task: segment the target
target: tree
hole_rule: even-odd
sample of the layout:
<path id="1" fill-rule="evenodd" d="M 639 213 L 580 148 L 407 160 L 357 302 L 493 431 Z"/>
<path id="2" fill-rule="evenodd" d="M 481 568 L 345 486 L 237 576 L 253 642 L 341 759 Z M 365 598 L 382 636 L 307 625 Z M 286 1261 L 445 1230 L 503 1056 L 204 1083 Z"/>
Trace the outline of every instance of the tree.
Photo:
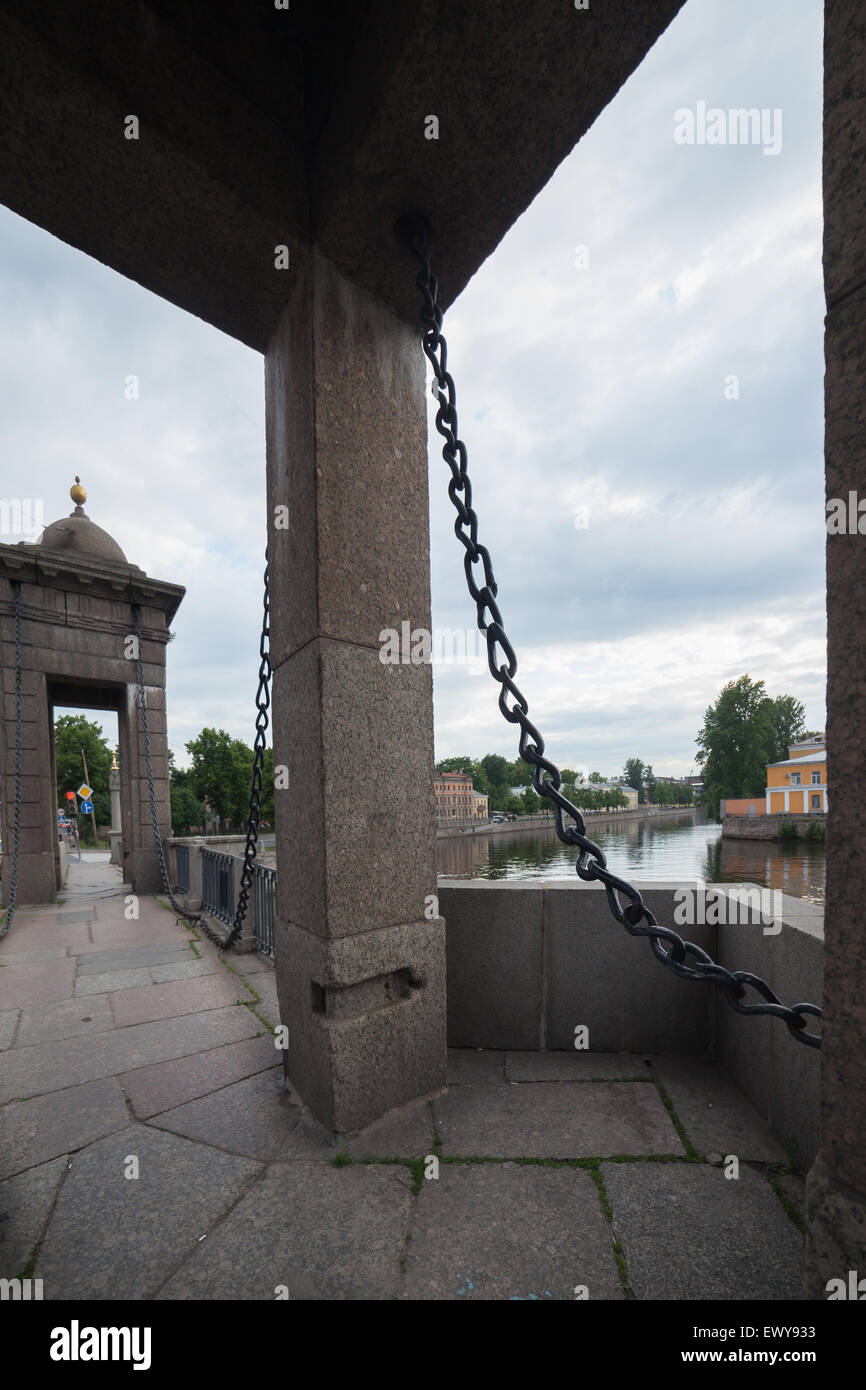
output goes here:
<path id="1" fill-rule="evenodd" d="M 186 835 L 191 833 L 193 829 L 204 825 L 205 815 L 205 808 L 188 786 L 180 786 L 170 782 L 171 814 L 172 831 L 176 835 Z"/>
<path id="2" fill-rule="evenodd" d="M 649 804 L 653 804 L 655 800 L 656 785 L 655 778 L 651 764 L 646 764 L 644 768 L 644 784 L 646 800 Z"/>
<path id="3" fill-rule="evenodd" d="M 703 801 L 710 815 L 718 819 L 721 799 L 731 797 L 755 797 L 763 793 L 766 785 L 766 764 L 779 760 L 772 755 L 779 749 L 779 739 L 802 727 L 802 706 L 790 697 L 768 698 L 763 681 L 754 681 L 746 674 L 726 685 L 715 703 L 706 710 L 703 727 L 696 740 L 699 750 L 696 760 L 702 769 L 704 782 Z M 787 757 L 787 745 L 782 755 Z"/>
<path id="4" fill-rule="evenodd" d="M 645 804 L 645 789 L 644 784 L 645 768 L 643 761 L 637 758 L 631 758 L 625 761 L 623 773 L 625 783 L 638 793 L 638 804 Z"/>
<path id="5" fill-rule="evenodd" d="M 601 773 L 597 771 L 591 771 L 588 778 L 590 783 L 597 784 L 602 783 L 604 779 Z"/>
<path id="6" fill-rule="evenodd" d="M 94 793 L 92 797 L 97 825 L 104 830 L 111 822 L 111 810 L 109 780 L 112 757 L 112 751 L 99 723 L 88 719 L 83 715 L 62 715 L 55 722 L 56 793 L 58 806 L 67 807 L 66 791 L 77 789 L 85 780 L 82 749 L 87 763 L 87 779 Z M 79 815 L 79 832 L 87 833 L 85 827 L 93 824 L 93 817 Z"/>
<path id="7" fill-rule="evenodd" d="M 192 758 L 188 785 L 197 798 L 219 814 L 223 824 L 243 825 L 247 819 L 250 795 L 253 751 L 240 740 L 232 739 L 226 731 L 204 728 L 200 734 L 185 745 Z"/>
<path id="8" fill-rule="evenodd" d="M 541 800 L 531 787 L 526 789 L 522 796 L 523 810 L 528 814 L 533 814 L 537 812 L 541 805 Z"/>
<path id="9" fill-rule="evenodd" d="M 769 714 L 772 724 L 773 734 L 769 762 L 783 761 L 787 759 L 789 746 L 797 742 L 804 734 L 805 713 L 804 706 L 791 696 L 781 696 L 769 701 Z"/>

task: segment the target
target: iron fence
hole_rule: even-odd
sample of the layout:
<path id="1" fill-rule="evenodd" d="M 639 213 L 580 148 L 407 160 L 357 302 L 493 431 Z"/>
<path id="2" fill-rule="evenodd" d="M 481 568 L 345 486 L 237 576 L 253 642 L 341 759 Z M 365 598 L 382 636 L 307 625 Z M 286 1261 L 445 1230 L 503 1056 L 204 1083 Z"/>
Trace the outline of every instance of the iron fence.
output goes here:
<path id="1" fill-rule="evenodd" d="M 177 889 L 188 894 L 190 886 L 190 872 L 189 847 L 184 845 L 177 845 L 175 848 L 176 856 Z"/>
<path id="2" fill-rule="evenodd" d="M 232 924 L 235 903 L 234 880 L 234 870 L 236 861 L 232 856 L 203 848 L 202 853 L 202 906 L 210 914 L 228 925 Z"/>
<path id="3" fill-rule="evenodd" d="M 253 904 L 254 910 L 254 928 L 258 950 L 274 960 L 274 930 L 277 905 L 277 870 L 256 864 L 252 871 Z"/>

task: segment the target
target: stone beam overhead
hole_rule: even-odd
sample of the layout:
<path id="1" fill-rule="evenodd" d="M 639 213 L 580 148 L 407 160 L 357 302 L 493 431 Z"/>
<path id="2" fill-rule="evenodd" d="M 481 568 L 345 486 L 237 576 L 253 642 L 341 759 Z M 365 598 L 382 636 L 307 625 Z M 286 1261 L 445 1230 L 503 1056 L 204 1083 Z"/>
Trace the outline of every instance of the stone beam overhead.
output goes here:
<path id="1" fill-rule="evenodd" d="M 614 95 L 679 9 L 683 0 L 610 0 L 582 11 L 563 0 L 493 0 L 470 4 L 446 0 L 296 3 L 284 10 L 233 0 L 152 0 L 70 6 L 64 1 L 0 0 L 0 199 L 19 214 L 258 350 L 264 351 L 291 296 L 295 277 L 274 267 L 274 246 L 286 244 L 292 265 L 313 244 L 357 284 L 415 323 L 418 309 L 408 265 L 392 239 L 393 222 L 406 211 L 424 211 L 434 230 L 443 305 L 453 299 Z M 139 117 L 139 140 L 124 138 L 126 116 Z M 425 117 L 439 118 L 439 140 L 425 139 Z"/>

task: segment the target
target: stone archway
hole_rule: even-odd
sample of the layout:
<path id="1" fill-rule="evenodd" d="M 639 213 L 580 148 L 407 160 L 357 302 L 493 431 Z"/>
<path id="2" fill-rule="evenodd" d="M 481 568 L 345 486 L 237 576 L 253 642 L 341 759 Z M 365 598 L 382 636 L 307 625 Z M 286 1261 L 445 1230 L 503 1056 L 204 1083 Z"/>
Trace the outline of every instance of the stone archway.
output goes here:
<path id="1" fill-rule="evenodd" d="M 38 542 L 0 545 L 0 750 L 0 826 L 4 855 L 3 891 L 6 902 L 11 868 L 16 733 L 14 583 L 21 585 L 21 653 L 22 781 L 17 903 L 53 902 L 58 886 L 55 779 L 52 710 L 58 704 L 117 710 L 122 769 L 123 877 L 137 894 L 158 891 L 162 886 L 153 840 L 139 704 L 132 604 L 141 608 L 142 652 L 154 780 L 161 827 L 169 833 L 170 809 L 165 694 L 165 654 L 169 625 L 185 593 L 184 587 L 153 579 L 126 558 L 118 544 L 84 512 L 85 493 L 77 481 L 69 493 L 76 505 L 72 514 L 49 525 Z"/>

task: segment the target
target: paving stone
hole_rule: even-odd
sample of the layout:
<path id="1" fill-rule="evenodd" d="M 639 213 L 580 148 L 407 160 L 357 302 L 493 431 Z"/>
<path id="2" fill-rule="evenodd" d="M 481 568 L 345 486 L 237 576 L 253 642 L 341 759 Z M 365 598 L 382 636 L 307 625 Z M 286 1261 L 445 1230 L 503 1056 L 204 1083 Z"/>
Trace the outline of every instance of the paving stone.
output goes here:
<path id="1" fill-rule="evenodd" d="M 458 1086 L 433 1102 L 436 1123 L 444 1154 L 467 1156 L 532 1157 L 568 1158 L 620 1154 L 683 1154 L 682 1145 L 654 1086 L 636 1083 L 538 1083 L 484 1088 Z"/>
<path id="2" fill-rule="evenodd" d="M 116 922 L 93 922 L 90 928 L 93 942 L 102 944 L 104 949 L 111 946 L 136 946 L 154 944 L 161 941 L 172 940 L 182 943 L 189 939 L 189 933 L 173 928 L 164 922 L 150 924 L 145 922 L 124 920 Z"/>
<path id="3" fill-rule="evenodd" d="M 159 965 L 153 965 L 149 967 L 152 980 L 156 983 L 166 983 L 176 980 L 194 979 L 221 972 L 222 968 L 218 960 L 185 958 L 171 964 Z"/>
<path id="4" fill-rule="evenodd" d="M 161 1299 L 256 1300 L 274 1301 L 276 1287 L 287 1286 L 290 1300 L 393 1300 L 399 1296 L 400 1262 L 412 1199 L 408 1171 L 394 1166 L 355 1165 L 337 1168 L 323 1161 L 274 1165 L 206 1241 L 202 1242 L 157 1296 Z"/>
<path id="5" fill-rule="evenodd" d="M 207 1233 L 261 1170 L 258 1165 L 143 1126 L 138 1126 L 91 1145 L 76 1158 L 66 1178 L 39 1257 L 37 1274 L 45 1280 L 45 1299 L 149 1299 L 185 1254 L 196 1249 L 199 1237 Z M 125 1159 L 134 1154 L 140 1163 L 138 1179 L 124 1177 Z"/>
<path id="6" fill-rule="evenodd" d="M 0 1078 L 0 1102 L 25 1095 L 36 1095 L 137 1069 L 142 1066 L 204 1051 L 247 1038 L 261 1030 L 261 1023 L 246 1009 L 234 1007 L 115 1030 L 92 1037 L 75 1038 L 6 1052 Z"/>
<path id="7" fill-rule="evenodd" d="M 138 1119 L 146 1119 L 163 1111 L 168 1111 L 244 1078 L 273 1068 L 276 1052 L 272 1037 L 254 1037 L 244 1041 L 126 1072 L 118 1077 Z"/>
<path id="8" fill-rule="evenodd" d="M 184 980 L 160 984 L 149 984 L 145 987 L 125 990 L 112 996 L 111 1003 L 117 1026 L 122 1027 L 169 1017 L 175 1017 L 233 1005 L 250 997 L 241 982 L 223 970 L 219 975 L 213 975 L 190 981 Z"/>
<path id="9" fill-rule="evenodd" d="M 279 1004 L 277 994 L 276 976 L 273 974 L 269 976 L 259 976 L 250 982 L 252 987 L 260 997 L 260 1002 L 254 1006 L 274 1027 L 279 1023 Z M 248 993 L 244 992 L 247 998 L 251 999 Z"/>
<path id="10" fill-rule="evenodd" d="M 406 1245 L 404 1297 L 408 1299 L 574 1301 L 576 1285 L 585 1286 L 589 1299 L 622 1299 L 610 1225 L 601 1211 L 598 1193 L 589 1174 L 582 1170 L 498 1163 L 479 1165 L 440 1165 L 438 1179 L 424 1180 L 411 1218 L 411 1240 Z"/>
<path id="11" fill-rule="evenodd" d="M 429 1104 L 422 1100 L 417 1100 L 392 1111 L 357 1134 L 340 1143 L 339 1148 L 356 1157 L 396 1157 L 415 1158 L 432 1154 L 435 1139 L 432 1112 Z"/>
<path id="12" fill-rule="evenodd" d="M 94 995 L 106 994 L 121 990 L 135 988 L 150 984 L 150 972 L 145 966 L 136 969 L 118 970 L 107 973 L 95 973 L 82 975 L 75 981 L 74 994 L 76 999 L 84 998 Z"/>
<path id="13" fill-rule="evenodd" d="M 614 1233 L 623 1245 L 630 1285 L 638 1298 L 664 1300 L 799 1300 L 804 1298 L 804 1243 L 764 1177 L 741 1165 L 738 1179 L 726 1179 L 722 1168 L 691 1164 L 604 1164 L 601 1171 L 614 1215 Z"/>
<path id="14" fill-rule="evenodd" d="M 68 998 L 72 995 L 75 970 L 75 960 L 65 958 L 35 961 L 0 968 L 0 1009 L 22 1006 L 26 1004 L 53 1001 Z"/>
<path id="15" fill-rule="evenodd" d="M 16 937 L 16 944 L 26 942 L 27 951 L 36 950 L 40 951 L 52 947 L 72 947 L 90 942 L 89 927 L 86 923 L 62 925 L 20 923 L 16 912 L 14 932 Z"/>
<path id="16" fill-rule="evenodd" d="M 572 1051 L 518 1052 L 508 1051 L 505 1058 L 505 1076 L 507 1080 L 522 1082 L 547 1081 L 582 1081 L 645 1078 L 654 1076 L 653 1068 L 646 1065 L 650 1055 L 618 1053 L 595 1053 L 576 1050 Z"/>
<path id="17" fill-rule="evenodd" d="M 64 946 L 54 946 L 36 950 L 11 953 L 4 951 L 0 957 L 0 962 L 3 966 L 49 959 L 60 959 L 66 957 L 67 951 Z"/>
<path id="18" fill-rule="evenodd" d="M 452 1048 L 448 1050 L 447 1067 L 447 1085 L 488 1085 L 503 1081 L 505 1052 L 499 1050 Z"/>
<path id="19" fill-rule="evenodd" d="M 11 1047 L 21 1010 L 15 1009 L 9 1009 L 0 1012 L 0 1051 Z"/>
<path id="20" fill-rule="evenodd" d="M 274 966 L 271 960 L 259 953 L 250 953 L 238 958 L 243 960 L 243 965 L 234 965 L 235 969 L 244 976 L 259 973 L 274 973 Z"/>
<path id="21" fill-rule="evenodd" d="M 182 946 L 193 959 L 187 940 L 175 933 L 149 936 L 143 941 L 139 935 L 131 935 L 112 941 L 88 942 L 69 947 L 69 953 L 76 955 L 80 958 L 99 953 L 117 952 L 141 949 L 172 948 L 178 951 Z"/>
<path id="22" fill-rule="evenodd" d="M 130 1125 L 129 1116 L 119 1084 L 114 1078 L 107 1078 L 32 1099 L 15 1101 L 0 1108 L 0 1176 L 8 1176 L 63 1154 L 71 1153 L 96 1139 Z"/>
<path id="23" fill-rule="evenodd" d="M 61 1002 L 29 1006 L 22 1010 L 21 1022 L 16 1041 L 16 1047 L 30 1046 L 41 1043 L 107 1031 L 115 1026 L 108 995 L 99 995 L 83 1001 L 77 999 L 67 1000 Z"/>
<path id="24" fill-rule="evenodd" d="M 333 1148 L 301 1122 L 302 1109 L 297 1097 L 285 1087 L 281 1066 L 225 1087 L 209 1095 L 155 1116 L 151 1124 L 228 1151 L 265 1162 L 317 1156 L 333 1156 Z"/>
<path id="25" fill-rule="evenodd" d="M 160 965 L 191 961 L 195 959 L 184 944 L 164 943 L 144 947 L 106 950 L 104 948 L 98 953 L 78 956 L 78 978 L 90 974 L 102 974 L 117 970 L 127 970 L 143 967 L 151 968 Z"/>
<path id="26" fill-rule="evenodd" d="M 57 924 L 78 923 L 88 923 L 94 920 L 95 915 L 93 910 L 77 907 L 72 909 L 62 910 L 57 913 Z"/>
<path id="27" fill-rule="evenodd" d="M 657 1059 L 656 1070 L 693 1145 L 701 1153 L 734 1154 L 740 1159 L 787 1162 L 787 1155 L 755 1108 L 734 1083 L 727 1079 L 714 1061 L 685 1057 L 662 1056 Z"/>
<path id="28" fill-rule="evenodd" d="M 51 1162 L 32 1168 L 0 1183 L 0 1270 L 3 1278 L 19 1277 L 44 1231 L 47 1219 L 66 1168 L 66 1160 L 62 1157 Z"/>

